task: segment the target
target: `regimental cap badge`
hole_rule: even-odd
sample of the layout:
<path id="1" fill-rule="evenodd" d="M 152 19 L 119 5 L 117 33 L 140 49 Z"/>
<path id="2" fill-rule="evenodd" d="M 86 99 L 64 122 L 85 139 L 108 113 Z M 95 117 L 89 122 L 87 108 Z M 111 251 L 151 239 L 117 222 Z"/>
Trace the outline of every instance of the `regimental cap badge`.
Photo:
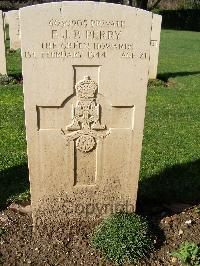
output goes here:
<path id="1" fill-rule="evenodd" d="M 78 96 L 78 98 L 82 99 L 84 98 L 86 99 L 91 98 L 95 98 L 95 95 L 97 91 L 98 87 L 97 83 L 90 78 L 89 76 L 85 76 L 83 80 L 79 81 L 75 86 L 76 91 Z"/>

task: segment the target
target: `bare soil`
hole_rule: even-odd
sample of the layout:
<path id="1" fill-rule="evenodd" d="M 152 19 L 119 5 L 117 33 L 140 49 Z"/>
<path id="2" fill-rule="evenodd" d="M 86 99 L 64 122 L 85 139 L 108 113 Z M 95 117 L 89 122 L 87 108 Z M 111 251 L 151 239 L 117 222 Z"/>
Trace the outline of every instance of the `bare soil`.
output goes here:
<path id="1" fill-rule="evenodd" d="M 41 266 L 50 266 L 58 265 L 62 266 L 69 265 L 82 265 L 86 266 L 95 265 L 114 265 L 103 259 L 98 251 L 93 248 L 90 243 L 90 236 L 97 222 L 93 221 L 89 223 L 83 221 L 71 220 L 67 223 L 63 225 L 57 224 L 51 233 L 48 228 L 44 228 L 38 233 L 33 234 L 32 229 L 32 219 L 30 213 L 23 213 L 18 209 L 11 208 L 0 212 L 0 265 L 9 266 L 9 265 L 16 266 L 28 265 Z M 151 212 L 145 213 L 153 224 L 155 239 L 156 250 L 147 261 L 137 264 L 140 266 L 157 266 L 164 265 L 168 266 L 177 265 L 181 265 L 169 254 L 176 250 L 181 243 L 187 241 L 199 244 L 200 240 L 200 216 L 199 209 L 193 207 L 183 210 L 185 206 L 179 205 L 160 207 L 154 207 Z"/>

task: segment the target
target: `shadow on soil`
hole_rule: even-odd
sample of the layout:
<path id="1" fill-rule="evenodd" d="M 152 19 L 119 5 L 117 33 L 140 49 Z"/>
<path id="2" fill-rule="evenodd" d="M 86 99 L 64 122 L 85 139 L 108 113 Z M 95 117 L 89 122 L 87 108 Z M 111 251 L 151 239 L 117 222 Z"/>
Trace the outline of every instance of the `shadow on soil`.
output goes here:
<path id="1" fill-rule="evenodd" d="M 191 204 L 196 204 L 200 203 L 200 159 L 196 160 L 196 161 L 184 164 L 176 165 L 165 169 L 161 172 L 153 176 L 145 177 L 139 182 L 138 203 L 139 205 L 148 204 L 153 204 L 151 205 L 159 204 L 174 203 L 179 202 Z M 7 169 L 0 172 L 0 208 L 5 205 L 9 198 L 13 196 L 26 191 L 29 187 L 28 172 L 28 168 L 27 164 L 24 164 Z"/>
<path id="2" fill-rule="evenodd" d="M 171 72 L 159 74 L 157 75 L 157 79 L 159 79 L 165 82 L 166 82 L 171 78 L 180 77 L 193 75 L 200 74 L 200 71 L 195 71 L 193 72 Z"/>
<path id="3" fill-rule="evenodd" d="M 0 210 L 6 206 L 8 204 L 9 198 L 24 192 L 29 188 L 28 171 L 28 167 L 26 164 L 22 165 L 21 165 L 9 168 L 0 172 Z"/>
<path id="4" fill-rule="evenodd" d="M 191 205 L 200 203 L 200 159 L 196 160 L 196 161 L 184 164 L 176 165 L 165 169 L 161 172 L 156 175 L 145 177 L 139 182 L 138 204 L 139 210 L 143 206 L 150 205 L 155 206 L 156 204 L 160 205 L 172 203 L 178 203 L 176 202 L 191 204 Z"/>

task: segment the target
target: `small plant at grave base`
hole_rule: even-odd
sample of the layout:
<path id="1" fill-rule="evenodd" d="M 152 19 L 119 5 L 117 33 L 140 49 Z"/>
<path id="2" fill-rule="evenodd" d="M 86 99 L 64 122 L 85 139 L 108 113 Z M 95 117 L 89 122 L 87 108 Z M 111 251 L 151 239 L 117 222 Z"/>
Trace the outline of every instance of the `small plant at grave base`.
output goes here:
<path id="1" fill-rule="evenodd" d="M 195 207 L 194 210 L 196 213 L 200 214 L 200 205 L 199 205 Z"/>
<path id="2" fill-rule="evenodd" d="M 156 80 L 149 80 L 148 83 L 148 88 L 152 88 L 155 89 L 157 87 L 166 85 L 165 84 L 165 82 L 164 81 L 159 79 L 154 79 Z"/>
<path id="3" fill-rule="evenodd" d="M 21 195 L 14 195 L 8 198 L 7 203 L 7 204 L 14 203 L 19 203 L 26 202 L 30 201 L 30 196 L 31 198 L 30 194 L 30 190 L 28 188 L 27 190 L 21 193 L 19 194 Z"/>
<path id="4" fill-rule="evenodd" d="M 154 249 L 153 238 L 151 233 L 149 227 L 148 223 L 146 219 L 136 214 L 132 213 L 116 213 L 118 214 L 113 214 L 109 217 L 103 220 L 97 227 L 94 232 L 92 236 L 92 243 L 94 247 L 101 251 L 104 257 L 112 261 L 117 264 L 121 264 L 125 262 L 129 262 L 136 263 L 141 260 L 146 259 L 149 255 Z"/>
<path id="5" fill-rule="evenodd" d="M 1 75 L 0 73 L 0 85 L 7 85 L 12 84 L 10 85 L 14 84 L 17 84 L 17 80 L 12 77 L 5 75 Z"/>
<path id="6" fill-rule="evenodd" d="M 182 265 L 187 266 L 200 266 L 200 247 L 194 243 L 193 243 L 186 242 L 182 244 L 178 250 L 178 251 L 171 253 L 172 256 L 177 258 L 181 261 Z"/>

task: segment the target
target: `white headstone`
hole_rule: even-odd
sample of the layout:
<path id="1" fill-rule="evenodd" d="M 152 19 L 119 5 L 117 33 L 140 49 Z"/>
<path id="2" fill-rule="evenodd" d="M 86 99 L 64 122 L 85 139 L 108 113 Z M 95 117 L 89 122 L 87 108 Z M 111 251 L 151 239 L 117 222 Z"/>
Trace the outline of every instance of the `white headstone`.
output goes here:
<path id="1" fill-rule="evenodd" d="M 0 9 L 0 74 L 5 75 L 7 75 L 6 64 L 5 46 L 4 31 L 3 13 Z"/>
<path id="2" fill-rule="evenodd" d="M 9 26 L 9 31 L 10 45 L 10 49 L 15 50 L 21 48 L 21 41 L 20 30 L 19 15 L 19 11 L 17 10 L 13 10 L 5 13 L 6 21 L 6 22 Z"/>
<path id="3" fill-rule="evenodd" d="M 155 14 L 153 14 L 152 24 L 151 37 L 150 56 L 149 75 L 149 79 L 156 79 L 157 77 L 158 60 L 159 56 L 160 37 L 161 30 L 162 16 Z"/>
<path id="4" fill-rule="evenodd" d="M 111 4 L 91 2 L 60 2 L 27 7 L 20 10 L 21 33 L 22 39 L 22 57 L 24 88 L 25 112 L 31 191 L 34 224 L 39 217 L 43 221 L 52 223 L 71 217 L 87 218 L 89 214 L 95 217 L 119 210 L 122 206 L 128 211 L 134 211 L 136 202 L 143 133 L 148 72 L 152 13 L 131 7 Z"/>

